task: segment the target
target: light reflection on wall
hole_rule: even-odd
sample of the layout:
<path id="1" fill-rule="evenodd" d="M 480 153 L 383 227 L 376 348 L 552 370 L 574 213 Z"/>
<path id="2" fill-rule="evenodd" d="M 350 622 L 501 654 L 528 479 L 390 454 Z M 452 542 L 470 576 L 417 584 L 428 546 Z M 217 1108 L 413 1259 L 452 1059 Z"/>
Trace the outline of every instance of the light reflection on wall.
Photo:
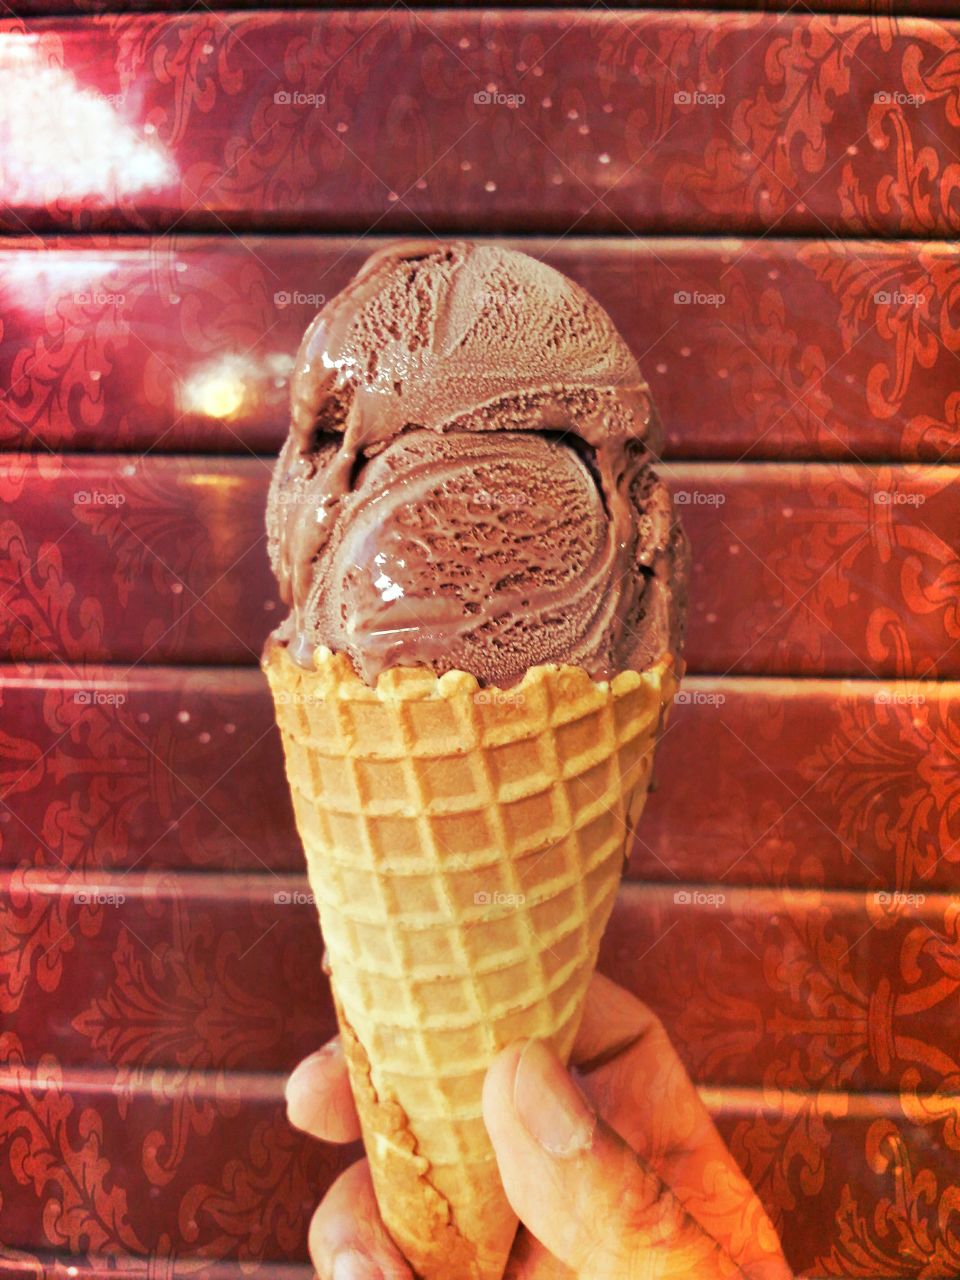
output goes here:
<path id="1" fill-rule="evenodd" d="M 0 162 L 6 203 L 39 207 L 59 201 L 97 196 L 107 203 L 117 203 L 123 196 L 168 185 L 176 177 L 176 167 L 163 147 L 156 139 L 147 139 L 124 118 L 126 103 L 117 97 L 107 97 L 79 84 L 71 71 L 51 63 L 52 49 L 42 47 L 38 35 L 19 32 L 0 33 Z"/>
<path id="2" fill-rule="evenodd" d="M 293 365 L 293 357 L 288 353 L 273 353 L 261 358 L 248 353 L 244 355 L 229 354 L 205 363 L 192 372 L 183 385 L 183 409 L 188 412 L 220 420 L 227 420 L 254 412 L 263 403 L 265 387 L 270 383 L 276 388 L 285 384 Z"/>
<path id="3" fill-rule="evenodd" d="M 200 368 L 191 375 L 184 387 L 184 408 L 194 413 L 218 419 L 228 419 L 235 416 L 243 409 L 247 393 L 242 367 L 234 360 L 228 357 Z"/>
<path id="4" fill-rule="evenodd" d="M 86 299 L 118 296 L 107 292 L 107 287 L 100 282 L 116 271 L 117 262 L 106 254 L 81 253 L 71 256 L 69 251 L 56 248 L 27 252 L 17 249 L 0 253 L 0 297 L 5 305 L 41 313 L 51 306 L 57 307 L 65 301 L 83 306 Z"/>

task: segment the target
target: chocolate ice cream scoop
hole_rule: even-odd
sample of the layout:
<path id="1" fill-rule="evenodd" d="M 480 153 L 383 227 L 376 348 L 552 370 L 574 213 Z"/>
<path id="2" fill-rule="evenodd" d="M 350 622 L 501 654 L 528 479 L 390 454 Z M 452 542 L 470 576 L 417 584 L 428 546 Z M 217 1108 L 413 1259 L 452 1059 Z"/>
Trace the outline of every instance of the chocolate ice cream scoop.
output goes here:
<path id="1" fill-rule="evenodd" d="M 307 666 L 318 643 L 346 653 L 369 684 L 388 666 L 416 665 L 469 671 L 483 684 L 508 686 L 539 662 L 582 665 L 595 679 L 642 666 L 679 647 L 686 550 L 666 492 L 650 468 L 658 427 L 640 371 L 606 313 L 580 287 L 535 259 L 499 247 L 420 242 L 395 245 L 371 257 L 348 287 L 319 314 L 304 336 L 293 377 L 291 430 L 273 476 L 268 513 L 269 551 L 290 616 L 281 633 L 296 658 Z"/>

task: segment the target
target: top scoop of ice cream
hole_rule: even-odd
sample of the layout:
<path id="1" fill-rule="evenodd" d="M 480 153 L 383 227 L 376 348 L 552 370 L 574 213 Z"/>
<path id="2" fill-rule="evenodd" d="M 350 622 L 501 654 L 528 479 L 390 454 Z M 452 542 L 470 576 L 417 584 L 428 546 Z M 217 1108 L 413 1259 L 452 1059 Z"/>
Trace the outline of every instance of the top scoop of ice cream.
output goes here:
<path id="1" fill-rule="evenodd" d="M 304 336 L 293 377 L 291 430 L 274 473 L 268 511 L 269 552 L 291 615 L 280 634 L 305 664 L 318 644 L 347 653 L 368 683 L 391 665 L 419 665 L 472 672 L 482 684 L 508 686 L 539 662 L 574 662 L 598 679 L 645 665 L 678 646 L 682 618 L 684 545 L 668 497 L 649 466 L 659 429 L 643 378 L 604 310 L 578 286 L 541 262 L 503 248 L 428 242 L 397 245 L 372 256 L 351 284 L 319 314 Z"/>

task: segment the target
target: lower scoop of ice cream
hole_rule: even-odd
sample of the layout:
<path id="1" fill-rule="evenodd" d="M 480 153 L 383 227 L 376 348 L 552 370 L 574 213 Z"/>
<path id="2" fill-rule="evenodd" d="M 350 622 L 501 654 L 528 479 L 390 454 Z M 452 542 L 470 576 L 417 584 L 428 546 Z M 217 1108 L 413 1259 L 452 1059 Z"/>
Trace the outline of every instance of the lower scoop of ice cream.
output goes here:
<path id="1" fill-rule="evenodd" d="M 599 679 L 652 662 L 672 645 L 674 595 L 667 590 L 672 532 L 670 503 L 639 449 L 629 455 L 623 498 L 644 504 L 625 513 L 626 521 L 611 520 L 586 451 L 567 440 L 526 432 L 477 433 L 412 431 L 400 437 L 362 467 L 339 506 L 313 573 L 305 631 L 293 638 L 295 651 L 306 657 L 319 642 L 347 654 L 362 677 L 371 683 L 389 666 L 423 665 L 438 671 L 465 669 L 482 683 L 506 688 L 539 663 L 564 662 L 583 666 Z M 292 494 L 288 518 L 300 525 L 287 538 L 314 538 L 315 491 L 323 491 L 325 466 L 335 462 L 335 444 L 319 455 L 317 470 Z M 628 530 L 626 546 L 617 535 Z"/>

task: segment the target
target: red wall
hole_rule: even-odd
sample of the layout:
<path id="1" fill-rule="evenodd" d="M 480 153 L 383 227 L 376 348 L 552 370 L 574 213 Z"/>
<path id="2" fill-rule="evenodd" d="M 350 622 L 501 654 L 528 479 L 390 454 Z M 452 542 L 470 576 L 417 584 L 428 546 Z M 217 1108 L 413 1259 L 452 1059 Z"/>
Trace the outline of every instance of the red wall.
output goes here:
<path id="1" fill-rule="evenodd" d="M 957 867 L 960 862 L 960 557 L 960 255 L 960 24 L 856 3 L 776 13 L 593 9 L 172 11 L 86 17 L 83 0 L 0 30 L 0 735 L 0 1276 L 62 1276 L 75 1264 L 99 1274 L 305 1279 L 308 1215 L 349 1154 L 304 1140 L 285 1125 L 282 1076 L 334 1026 L 313 908 L 294 901 L 302 870 L 258 648 L 279 615 L 261 521 L 271 458 L 284 434 L 289 363 L 305 324 L 381 237 L 411 230 L 507 236 L 581 280 L 609 308 L 647 372 L 667 430 L 667 474 L 694 542 L 688 678 L 658 758 L 656 782 L 603 953 L 603 967 L 655 1006 L 782 1232 L 791 1262 L 807 1276 L 955 1277 L 960 1271 L 955 1202 L 960 1192 Z M 488 86 L 526 99 L 516 110 L 474 102 Z"/>

